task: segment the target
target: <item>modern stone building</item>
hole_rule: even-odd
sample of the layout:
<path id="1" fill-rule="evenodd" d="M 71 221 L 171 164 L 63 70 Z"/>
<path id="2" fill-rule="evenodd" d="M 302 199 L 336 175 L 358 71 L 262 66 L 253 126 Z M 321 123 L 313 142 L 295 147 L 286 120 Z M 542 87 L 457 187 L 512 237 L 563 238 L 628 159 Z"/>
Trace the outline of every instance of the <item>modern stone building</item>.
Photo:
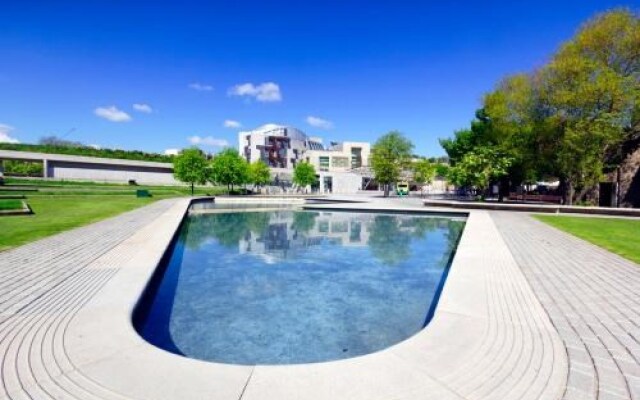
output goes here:
<path id="1" fill-rule="evenodd" d="M 318 173 L 319 188 L 320 192 L 345 193 L 354 193 L 363 188 L 364 182 L 368 177 L 368 171 L 370 152 L 370 144 L 366 142 L 351 142 L 331 143 L 326 147 L 320 138 L 307 136 L 304 132 L 294 127 L 272 124 L 268 124 L 251 131 L 238 132 L 239 153 L 249 162 L 261 160 L 270 167 L 274 176 L 278 180 L 290 181 L 293 170 L 298 163 L 307 162 L 313 165 Z"/>

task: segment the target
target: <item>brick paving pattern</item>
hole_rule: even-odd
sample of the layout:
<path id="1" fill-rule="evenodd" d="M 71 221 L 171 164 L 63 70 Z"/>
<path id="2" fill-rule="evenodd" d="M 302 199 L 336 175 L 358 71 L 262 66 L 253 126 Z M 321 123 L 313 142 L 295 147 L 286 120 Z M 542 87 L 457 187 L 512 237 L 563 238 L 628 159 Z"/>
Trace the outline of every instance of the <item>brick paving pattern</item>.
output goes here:
<path id="1" fill-rule="evenodd" d="M 583 400 L 600 399 L 605 400 L 640 399 L 640 266 L 584 241 L 564 233 L 522 213 L 493 212 L 492 216 L 504 239 L 564 342 L 569 360 L 569 370 L 567 387 L 563 398 L 569 400 Z"/>

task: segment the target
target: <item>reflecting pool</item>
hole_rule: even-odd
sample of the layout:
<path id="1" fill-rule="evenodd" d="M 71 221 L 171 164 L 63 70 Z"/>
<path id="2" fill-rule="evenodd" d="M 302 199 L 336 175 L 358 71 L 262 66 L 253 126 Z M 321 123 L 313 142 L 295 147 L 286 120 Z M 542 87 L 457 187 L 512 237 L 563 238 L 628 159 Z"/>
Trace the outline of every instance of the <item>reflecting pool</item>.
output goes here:
<path id="1" fill-rule="evenodd" d="M 249 365 L 305 363 L 342 359 L 378 351 L 408 338 L 424 328 L 431 318 L 453 254 L 465 223 L 462 218 L 396 214 L 283 210 L 254 212 L 217 212 L 190 215 L 184 223 L 166 264 L 145 296 L 135 318 L 137 329 L 147 341 L 166 350 L 189 357 L 217 362 Z"/>

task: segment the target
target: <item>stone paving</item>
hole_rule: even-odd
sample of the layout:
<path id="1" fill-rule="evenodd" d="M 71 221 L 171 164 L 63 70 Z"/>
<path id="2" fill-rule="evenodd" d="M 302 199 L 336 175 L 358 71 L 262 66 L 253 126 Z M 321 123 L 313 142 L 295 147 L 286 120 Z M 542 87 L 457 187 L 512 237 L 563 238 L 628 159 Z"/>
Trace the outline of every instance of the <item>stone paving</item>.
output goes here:
<path id="1" fill-rule="evenodd" d="M 143 208 L 87 226 L 62 233 L 0 254 L 0 398 L 25 399 L 68 398 L 110 398 L 92 394 L 101 392 L 84 388 L 98 386 L 74 374 L 63 375 L 63 371 L 73 371 L 73 367 L 61 348 L 66 327 L 80 307 L 117 272 L 116 266 L 132 255 L 111 250 L 173 206 L 174 200 L 163 200 Z"/>
<path id="2" fill-rule="evenodd" d="M 640 399 L 640 266 L 577 238 L 573 237 L 521 213 L 493 212 L 492 216 L 508 246 L 564 342 L 570 365 L 567 387 L 563 398 L 568 400 L 581 399 L 600 399 L 605 400 Z"/>
<path id="3" fill-rule="evenodd" d="M 0 254 L 0 399 L 279 399 L 434 399 L 563 399 L 640 400 L 638 357 L 640 353 L 640 266 L 549 227 L 522 213 L 472 211 L 434 320 L 424 331 L 388 350 L 339 362 L 291 366 L 233 366 L 202 362 L 172 355 L 150 346 L 133 332 L 130 312 L 188 204 L 185 200 L 165 200 L 102 222 L 74 230 Z M 372 200 L 365 208 L 427 210 L 416 201 Z"/>

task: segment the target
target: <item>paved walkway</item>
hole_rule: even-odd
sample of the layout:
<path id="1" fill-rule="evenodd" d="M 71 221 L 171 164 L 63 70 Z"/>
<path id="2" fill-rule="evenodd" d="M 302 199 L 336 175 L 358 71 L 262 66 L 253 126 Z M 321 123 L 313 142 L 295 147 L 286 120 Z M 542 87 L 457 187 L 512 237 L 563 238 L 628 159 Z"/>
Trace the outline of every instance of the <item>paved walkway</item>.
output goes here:
<path id="1" fill-rule="evenodd" d="M 47 238 L 0 254 L 0 398 L 22 399 L 71 398 L 114 398 L 102 394 L 106 391 L 77 373 L 59 344 L 64 340 L 65 329 L 75 314 L 117 271 L 115 267 L 133 254 L 110 251 L 170 208 L 175 200 L 163 200 L 146 207 L 129 212 L 123 215 Z"/>
<path id="2" fill-rule="evenodd" d="M 565 399 L 600 399 L 605 400 L 640 399 L 640 266 L 572 236 L 566 234 L 532 218 L 528 215 L 510 212 L 493 212 L 492 216 L 504 239 L 563 340 L 567 351 L 570 365 Z"/>
<path id="3" fill-rule="evenodd" d="M 168 241 L 184 209 L 179 200 L 165 200 L 102 222 L 70 231 L 0 254 L 0 399 L 123 399 L 127 398 L 300 399 L 334 398 L 391 399 L 560 399 L 640 400 L 640 266 L 551 228 L 522 213 L 476 211 L 469 222 L 432 326 L 389 350 L 361 358 L 295 367 L 233 367 L 176 357 L 145 344 L 136 344 L 136 353 L 121 350 L 125 338 L 141 341 L 132 331 L 129 315 L 112 305 L 128 296 L 136 299 L 142 289 L 131 282 L 145 280 L 147 264 L 161 251 L 159 242 Z M 371 206 L 383 208 L 392 206 L 415 207 L 417 202 L 395 199 L 374 201 Z M 150 253 L 140 252 L 144 243 Z"/>

